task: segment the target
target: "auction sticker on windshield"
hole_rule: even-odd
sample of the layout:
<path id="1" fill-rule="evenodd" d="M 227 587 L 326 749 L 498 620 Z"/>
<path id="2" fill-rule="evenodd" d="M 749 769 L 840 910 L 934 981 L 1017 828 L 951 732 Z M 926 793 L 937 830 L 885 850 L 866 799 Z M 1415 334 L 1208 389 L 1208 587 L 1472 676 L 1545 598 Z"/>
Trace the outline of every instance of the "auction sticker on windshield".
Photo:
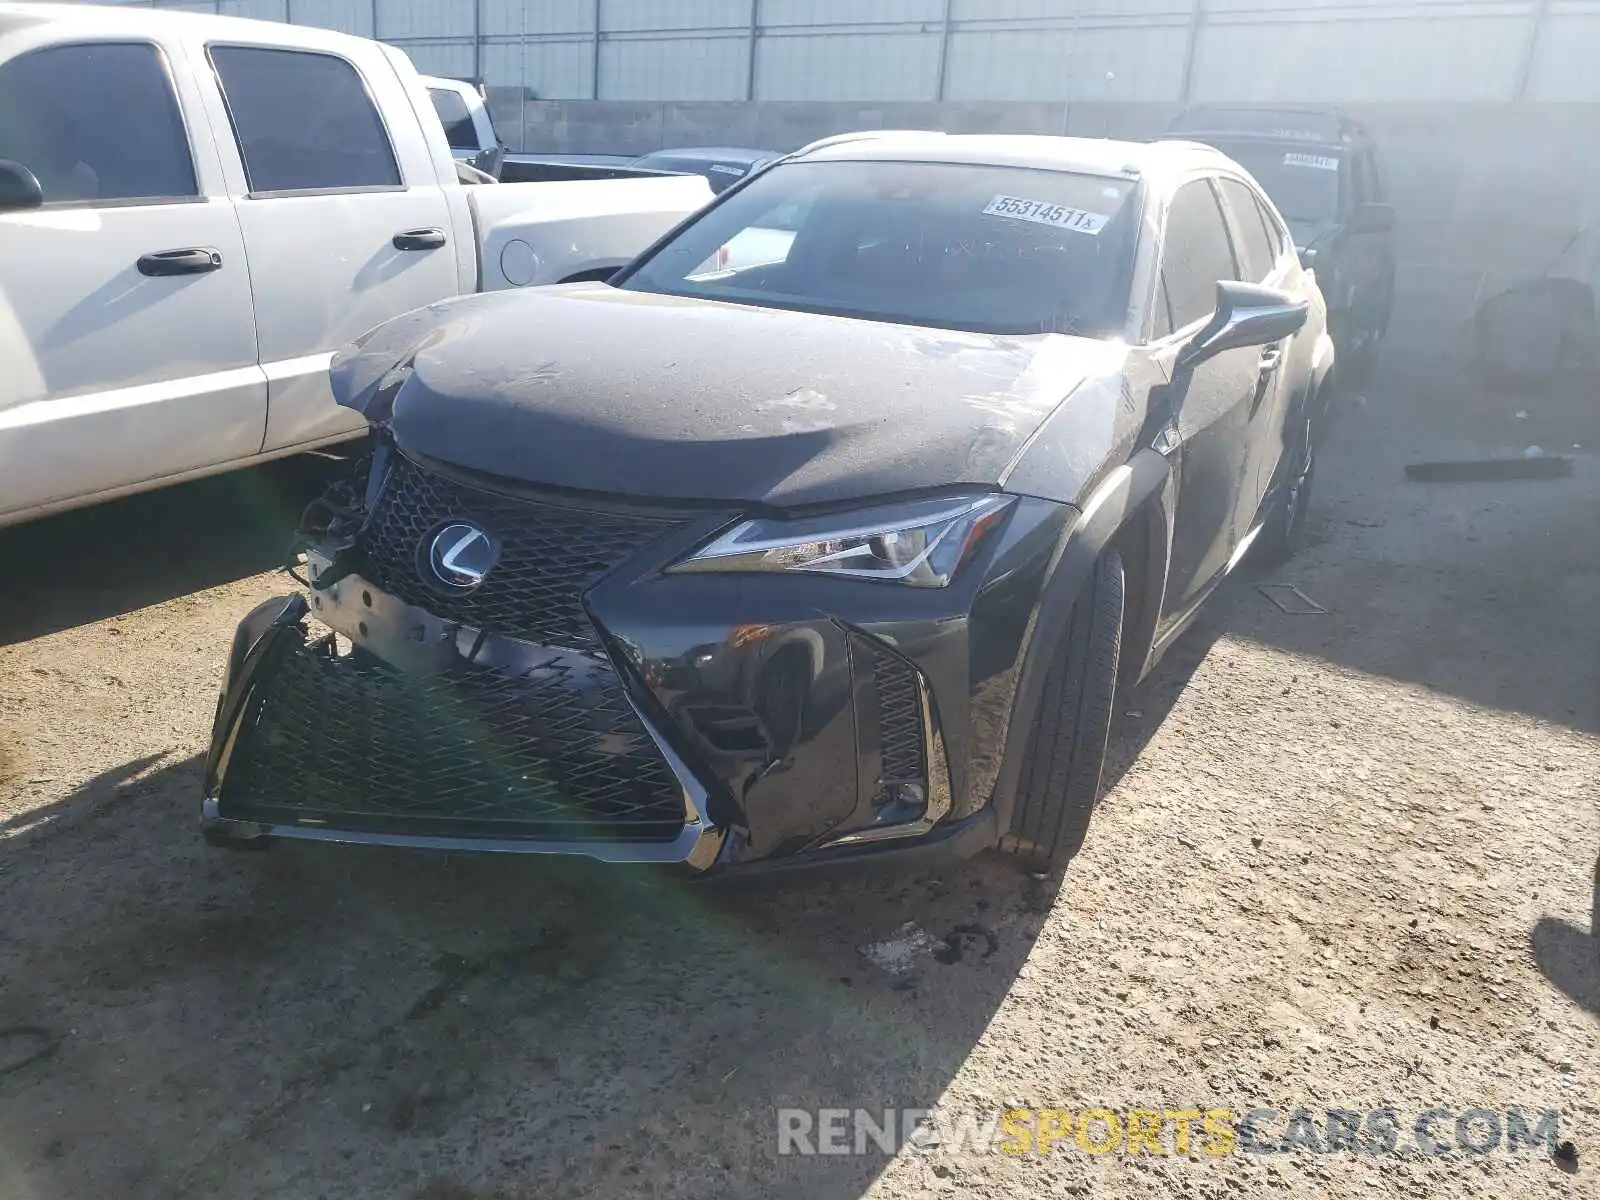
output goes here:
<path id="1" fill-rule="evenodd" d="M 1284 155 L 1283 163 L 1287 166 L 1296 166 L 1329 171 L 1338 171 L 1340 162 L 1334 157 L 1291 152 Z"/>
<path id="2" fill-rule="evenodd" d="M 1003 216 L 1097 235 L 1110 220 L 1110 216 L 1041 201 L 998 194 L 983 211 L 984 215 Z"/>

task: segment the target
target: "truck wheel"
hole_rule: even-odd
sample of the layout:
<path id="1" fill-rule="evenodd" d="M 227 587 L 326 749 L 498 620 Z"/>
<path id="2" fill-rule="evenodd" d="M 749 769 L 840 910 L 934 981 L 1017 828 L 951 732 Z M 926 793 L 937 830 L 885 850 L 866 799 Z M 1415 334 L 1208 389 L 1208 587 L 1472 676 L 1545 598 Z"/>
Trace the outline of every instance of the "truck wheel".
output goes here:
<path id="1" fill-rule="evenodd" d="M 1290 445 L 1288 475 L 1251 552 L 1254 562 L 1265 567 L 1281 566 L 1294 556 L 1302 546 L 1307 513 L 1314 479 L 1315 457 L 1312 419 L 1308 415 L 1301 420 L 1301 431 Z M 1313 396 L 1308 407 L 1317 401 Z"/>
<path id="2" fill-rule="evenodd" d="M 1080 849 L 1099 798 L 1115 694 L 1124 610 L 1124 568 L 1119 554 L 1110 550 L 1097 563 L 1088 584 L 1072 608 L 1065 640 L 1048 672 L 1020 778 L 1016 806 L 1008 831 L 999 844 L 1002 851 L 1019 857 L 1030 869 L 1045 870 L 1066 864 Z"/>

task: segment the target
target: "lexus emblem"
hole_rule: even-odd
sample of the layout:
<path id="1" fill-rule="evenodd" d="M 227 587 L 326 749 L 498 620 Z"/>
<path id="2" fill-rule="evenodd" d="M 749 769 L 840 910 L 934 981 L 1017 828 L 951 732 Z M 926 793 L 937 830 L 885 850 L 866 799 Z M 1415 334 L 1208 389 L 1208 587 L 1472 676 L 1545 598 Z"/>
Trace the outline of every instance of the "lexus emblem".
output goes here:
<path id="1" fill-rule="evenodd" d="M 463 594 L 474 590 L 482 584 L 498 560 L 499 548 L 492 536 L 479 526 L 466 522 L 452 522 L 441 527 L 424 544 L 425 562 L 421 564 L 425 581 L 437 589 L 452 594 Z"/>

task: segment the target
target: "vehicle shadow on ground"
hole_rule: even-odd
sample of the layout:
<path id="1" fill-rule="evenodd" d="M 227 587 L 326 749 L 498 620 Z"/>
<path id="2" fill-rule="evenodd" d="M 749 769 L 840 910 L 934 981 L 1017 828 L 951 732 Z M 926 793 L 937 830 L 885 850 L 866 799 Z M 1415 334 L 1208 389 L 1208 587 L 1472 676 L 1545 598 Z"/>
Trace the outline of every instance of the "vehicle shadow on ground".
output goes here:
<path id="1" fill-rule="evenodd" d="M 1574 1002 L 1593 1014 L 1600 1015 L 1600 858 L 1596 859 L 1594 881 L 1594 895 L 1589 929 L 1585 931 L 1568 922 L 1550 918 L 1541 919 L 1532 931 L 1530 942 L 1536 962 L 1547 979 Z"/>
<path id="2" fill-rule="evenodd" d="M 778 1109 L 933 1109 L 1005 1000 L 1065 879 L 1033 877 L 995 854 L 938 873 L 723 888 L 562 860 L 426 856 L 325 847 L 235 853 L 203 845 L 196 828 L 201 762 L 140 759 L 0 828 L 0 1026 L 42 1028 L 55 1052 L 10 1071 L 30 1042 L 11 1048 L 0 1031 L 0 1144 L 21 1190 L 42 1195 L 189 1196 L 312 1193 L 447 1197 L 664 1194 L 860 1197 L 885 1167 L 884 1154 L 792 1158 L 778 1155 Z M 1198 630 L 1124 705 L 1143 714 L 1113 734 L 1111 782 L 1130 766 L 1210 643 Z M 952 1102 L 995 1107 L 1000 1097 Z"/>
<path id="3" fill-rule="evenodd" d="M 60 630 L 112 617 L 269 570 L 283 562 L 303 507 L 321 491 L 339 464 L 336 458 L 306 455 L 128 498 L 0 530 L 0 645 L 22 642 Z"/>
<path id="4" fill-rule="evenodd" d="M 1600 732 L 1599 643 L 1592 637 L 1592 613 L 1600 592 L 1600 542 L 1592 534 L 1600 515 L 1600 465 L 1593 458 L 1600 422 L 1588 390 L 1542 395 L 1488 394 L 1441 367 L 1430 373 L 1402 360 L 1383 369 L 1360 403 L 1348 395 L 1323 439 L 1311 512 L 1311 546 L 1282 570 L 1250 573 L 1253 580 L 1295 583 L 1325 614 L 1284 615 L 1259 595 L 1233 607 L 1233 632 L 1254 641 L 1457 697 L 1485 708 L 1521 712 L 1582 732 Z M 1416 483 L 1404 478 L 1410 461 L 1516 458 L 1536 440 L 1553 454 L 1579 442 L 1572 478 L 1502 482 Z"/>

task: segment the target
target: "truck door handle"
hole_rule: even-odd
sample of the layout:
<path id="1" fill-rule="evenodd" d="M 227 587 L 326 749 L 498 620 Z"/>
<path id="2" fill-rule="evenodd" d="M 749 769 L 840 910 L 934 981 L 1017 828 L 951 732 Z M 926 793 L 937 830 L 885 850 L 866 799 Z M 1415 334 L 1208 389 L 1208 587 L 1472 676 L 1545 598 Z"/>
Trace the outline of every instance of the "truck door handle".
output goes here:
<path id="1" fill-rule="evenodd" d="M 142 275 L 153 277 L 163 277 L 206 273 L 220 269 L 222 265 L 222 258 L 218 250 L 211 248 L 190 248 L 150 253 L 140 257 L 135 265 Z"/>
<path id="2" fill-rule="evenodd" d="M 436 228 L 420 228 L 400 232 L 393 236 L 392 244 L 396 249 L 404 251 L 422 251 L 442 248 L 446 243 L 446 237 L 443 230 Z"/>
<path id="3" fill-rule="evenodd" d="M 1265 377 L 1275 372 L 1280 364 L 1283 352 L 1281 345 L 1272 345 L 1264 349 L 1261 354 L 1258 368 L 1261 376 Z"/>

